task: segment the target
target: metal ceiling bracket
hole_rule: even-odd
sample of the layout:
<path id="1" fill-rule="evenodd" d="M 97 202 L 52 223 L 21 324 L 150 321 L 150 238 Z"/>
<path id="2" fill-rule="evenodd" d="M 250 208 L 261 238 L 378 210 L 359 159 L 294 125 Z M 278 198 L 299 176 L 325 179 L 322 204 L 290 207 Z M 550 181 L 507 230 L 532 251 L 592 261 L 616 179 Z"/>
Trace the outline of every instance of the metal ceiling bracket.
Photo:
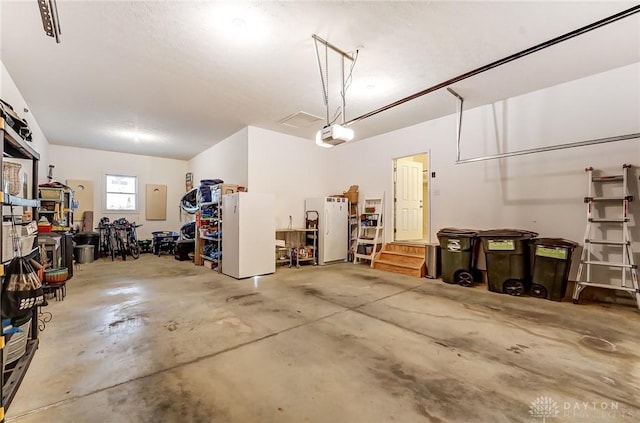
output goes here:
<path id="1" fill-rule="evenodd" d="M 457 137 L 456 144 L 456 163 L 460 162 L 460 154 L 461 132 L 462 128 L 463 108 L 464 98 L 448 86 L 447 91 L 449 92 L 458 99 L 457 106 L 457 112 L 458 118 L 456 122 Z"/>
<path id="2" fill-rule="evenodd" d="M 353 55 L 344 51 L 325 40 L 315 34 L 312 34 L 312 38 L 326 47 L 329 48 L 338 53 L 349 60 L 354 61 L 355 59 Z"/>
<path id="3" fill-rule="evenodd" d="M 330 119 L 329 115 L 328 98 L 328 65 L 325 66 L 326 72 L 326 77 L 323 70 L 320 58 L 320 54 L 318 48 L 317 42 L 314 42 L 314 50 L 315 48 L 317 62 L 321 79 L 323 99 L 326 110 L 326 120 L 328 123 Z M 325 43 L 325 63 L 329 62 L 328 61 L 328 53 L 327 46 Z M 325 77 L 327 81 L 325 85 Z M 315 34 L 313 37 L 315 38 Z"/>
<path id="4" fill-rule="evenodd" d="M 315 34 L 312 34 L 317 62 L 322 82 L 323 98 L 326 109 L 327 126 L 331 124 L 329 105 L 329 98 L 328 59 L 328 50 L 330 49 L 337 53 L 341 56 L 341 93 L 342 100 L 341 113 L 342 123 L 344 124 L 346 119 L 345 114 L 346 105 L 345 90 L 346 92 L 345 81 L 345 59 L 355 62 L 355 55 L 346 52 L 337 47 L 325 40 Z M 318 47 L 318 42 L 325 46 L 325 67 L 323 71 L 320 55 Z"/>
<path id="5" fill-rule="evenodd" d="M 54 37 L 57 43 L 61 43 L 60 37 L 61 31 L 58 14 L 56 0 L 38 0 L 38 4 L 40 12 L 44 30 L 47 36 Z"/>

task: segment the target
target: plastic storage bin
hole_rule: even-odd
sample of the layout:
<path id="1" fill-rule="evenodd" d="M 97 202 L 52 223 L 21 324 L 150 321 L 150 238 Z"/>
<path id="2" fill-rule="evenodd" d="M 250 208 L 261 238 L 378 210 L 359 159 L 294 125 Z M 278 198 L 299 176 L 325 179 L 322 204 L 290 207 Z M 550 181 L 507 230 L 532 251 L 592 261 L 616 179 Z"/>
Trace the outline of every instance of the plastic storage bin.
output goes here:
<path id="1" fill-rule="evenodd" d="M 31 318 L 30 316 L 20 321 L 13 322 L 14 327 L 18 326 L 19 331 L 12 333 L 3 350 L 3 362 L 5 366 L 21 358 L 25 353 L 28 340 L 31 323 Z M 3 319 L 3 333 L 4 331 L 4 321 Z"/>
<path id="2" fill-rule="evenodd" d="M 471 286 L 476 279 L 477 272 L 475 266 L 477 231 L 468 229 L 444 228 L 437 233 L 441 249 L 441 264 L 442 278 L 443 282 L 452 284 L 455 283 L 465 286 Z"/>
<path id="3" fill-rule="evenodd" d="M 152 251 L 153 240 L 151 239 L 141 239 L 143 240 L 138 240 L 138 244 L 140 248 L 140 252 L 143 253 L 151 253 Z"/>
<path id="4" fill-rule="evenodd" d="M 534 240 L 534 258 L 532 278 L 531 294 L 536 297 L 559 301 L 565 296 L 572 255 L 577 243 L 568 240 L 557 238 L 539 238 Z"/>
<path id="5" fill-rule="evenodd" d="M 512 295 L 521 295 L 528 290 L 530 282 L 530 250 L 529 246 L 531 239 L 539 234 L 530 231 L 514 229 L 493 229 L 495 230 L 482 231 L 478 233 L 483 245 L 486 256 L 486 260 L 488 283 L 488 289 L 493 292 L 506 293 Z"/>
<path id="6" fill-rule="evenodd" d="M 154 250 L 154 254 L 160 256 L 161 252 L 167 252 L 174 255 L 175 247 L 176 243 L 180 235 L 179 233 L 171 231 L 157 231 L 153 232 L 152 231 Z"/>

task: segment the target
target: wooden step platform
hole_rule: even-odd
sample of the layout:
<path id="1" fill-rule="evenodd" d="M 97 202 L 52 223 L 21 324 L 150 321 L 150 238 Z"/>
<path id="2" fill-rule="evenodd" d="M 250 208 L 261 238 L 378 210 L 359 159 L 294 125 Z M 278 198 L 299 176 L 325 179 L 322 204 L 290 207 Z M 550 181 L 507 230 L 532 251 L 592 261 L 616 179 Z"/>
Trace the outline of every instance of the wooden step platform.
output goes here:
<path id="1" fill-rule="evenodd" d="M 373 268 L 412 276 L 425 277 L 426 273 L 425 258 L 425 252 L 426 246 L 423 245 L 398 243 L 397 242 L 385 244 L 380 252 L 376 256 L 373 262 Z"/>

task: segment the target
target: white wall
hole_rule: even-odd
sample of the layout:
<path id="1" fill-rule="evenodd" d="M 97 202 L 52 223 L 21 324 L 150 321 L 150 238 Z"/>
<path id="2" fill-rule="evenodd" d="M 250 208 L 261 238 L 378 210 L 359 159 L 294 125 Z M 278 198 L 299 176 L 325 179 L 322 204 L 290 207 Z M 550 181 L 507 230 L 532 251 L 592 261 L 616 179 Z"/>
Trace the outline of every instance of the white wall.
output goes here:
<path id="1" fill-rule="evenodd" d="M 130 221 L 143 224 L 138 230 L 138 238 L 151 238 L 152 231 L 169 230 L 178 231 L 184 222 L 180 222 L 179 211 L 179 202 L 185 192 L 185 175 L 187 171 L 187 161 L 103 151 L 55 145 L 49 145 L 49 161 L 46 163 L 55 165 L 54 178 L 64 183 L 67 179 L 94 180 L 94 228 L 98 223 L 101 217 L 106 216 L 112 221 L 123 216 Z M 134 214 L 112 213 L 104 213 L 104 177 L 106 173 L 137 176 L 139 196 L 138 201 L 138 213 Z M 162 184 L 167 185 L 167 221 L 146 221 L 145 216 L 145 184 Z"/>
<path id="2" fill-rule="evenodd" d="M 25 113 L 24 109 L 29 107 L 1 60 L 0 63 L 0 98 L 12 105 L 17 114 L 26 119 L 33 134 L 31 145 L 40 155 L 40 161 L 38 170 L 39 182 L 45 182 L 47 174 L 47 156 L 49 143 L 31 112 Z M 21 170 L 27 171 L 29 179 L 29 187 L 31 182 L 31 165 L 29 161 L 19 161 L 11 159 L 13 161 L 21 163 L 23 166 Z"/>
<path id="3" fill-rule="evenodd" d="M 248 127 L 243 129 L 194 157 L 188 163 L 189 171 L 193 173 L 194 186 L 198 186 L 201 179 L 221 179 L 226 183 L 244 186 L 248 186 Z"/>
<path id="4" fill-rule="evenodd" d="M 392 176 L 392 159 L 430 150 L 430 169 L 437 177 L 431 180 L 431 239 L 435 240 L 435 233 L 445 226 L 468 227 L 481 229 L 511 227 L 534 230 L 544 236 L 556 236 L 581 241 L 585 227 L 585 207 L 582 200 L 586 193 L 585 166 L 605 169 L 610 173 L 619 173 L 622 163 L 640 164 L 640 139 L 460 165 L 455 165 L 456 154 L 455 143 L 456 132 L 455 116 L 449 116 L 333 149 L 332 153 L 339 165 L 334 167 L 339 174 L 336 181 L 359 184 L 361 193 L 384 190 L 387 198 L 386 216 L 391 218 Z M 640 131 L 640 63 L 465 112 L 463 121 L 462 158 L 624 134 Z M 635 226 L 631 237 L 640 242 L 640 230 Z M 639 203 L 635 201 L 632 206 L 636 216 L 640 216 Z M 638 168 L 632 181 L 637 196 Z M 385 237 L 391 241 L 391 226 L 387 223 Z"/>
<path id="5" fill-rule="evenodd" d="M 249 169 L 249 191 L 274 194 L 276 198 L 276 228 L 288 228 L 290 215 L 292 219 L 292 227 L 297 228 L 304 227 L 304 198 L 319 197 L 335 194 L 339 194 L 348 189 L 349 185 L 330 191 L 335 173 L 335 163 L 330 161 L 331 155 L 327 149 L 317 147 L 313 140 L 287 135 L 255 127 L 249 127 Z"/>

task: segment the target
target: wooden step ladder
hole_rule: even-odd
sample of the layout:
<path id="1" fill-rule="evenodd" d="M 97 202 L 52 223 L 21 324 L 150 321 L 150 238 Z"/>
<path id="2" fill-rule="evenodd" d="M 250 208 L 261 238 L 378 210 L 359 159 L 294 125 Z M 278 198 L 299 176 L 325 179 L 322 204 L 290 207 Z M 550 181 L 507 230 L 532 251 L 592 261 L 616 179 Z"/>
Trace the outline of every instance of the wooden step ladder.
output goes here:
<path id="1" fill-rule="evenodd" d="M 583 249 L 577 275 L 577 281 L 573 295 L 573 302 L 577 304 L 581 292 L 584 288 L 589 287 L 618 290 L 627 292 L 635 298 L 636 304 L 640 310 L 640 293 L 637 266 L 634 261 L 634 257 L 628 224 L 630 220 L 629 209 L 629 202 L 633 201 L 633 196 L 629 194 L 628 181 L 628 176 L 631 165 L 623 164 L 621 175 L 604 176 L 599 174 L 594 176 L 594 169 L 590 167 L 585 169 L 588 175 L 588 195 L 583 199 L 587 206 L 587 224 L 585 232 Z M 592 266 L 599 266 L 620 270 L 620 284 L 610 283 L 600 283 L 592 281 Z M 593 249 L 593 245 L 600 245 L 620 251 L 621 261 L 600 260 L 596 259 Z M 617 202 L 621 208 L 617 216 L 600 216 L 594 217 L 595 204 L 610 205 L 616 205 Z M 594 227 L 599 227 L 603 237 L 607 236 L 609 228 L 620 228 L 622 234 L 621 239 L 615 239 L 593 238 Z M 603 195 L 602 183 L 618 188 L 618 193 L 613 195 Z M 602 207 L 602 214 L 606 214 L 606 207 Z"/>

